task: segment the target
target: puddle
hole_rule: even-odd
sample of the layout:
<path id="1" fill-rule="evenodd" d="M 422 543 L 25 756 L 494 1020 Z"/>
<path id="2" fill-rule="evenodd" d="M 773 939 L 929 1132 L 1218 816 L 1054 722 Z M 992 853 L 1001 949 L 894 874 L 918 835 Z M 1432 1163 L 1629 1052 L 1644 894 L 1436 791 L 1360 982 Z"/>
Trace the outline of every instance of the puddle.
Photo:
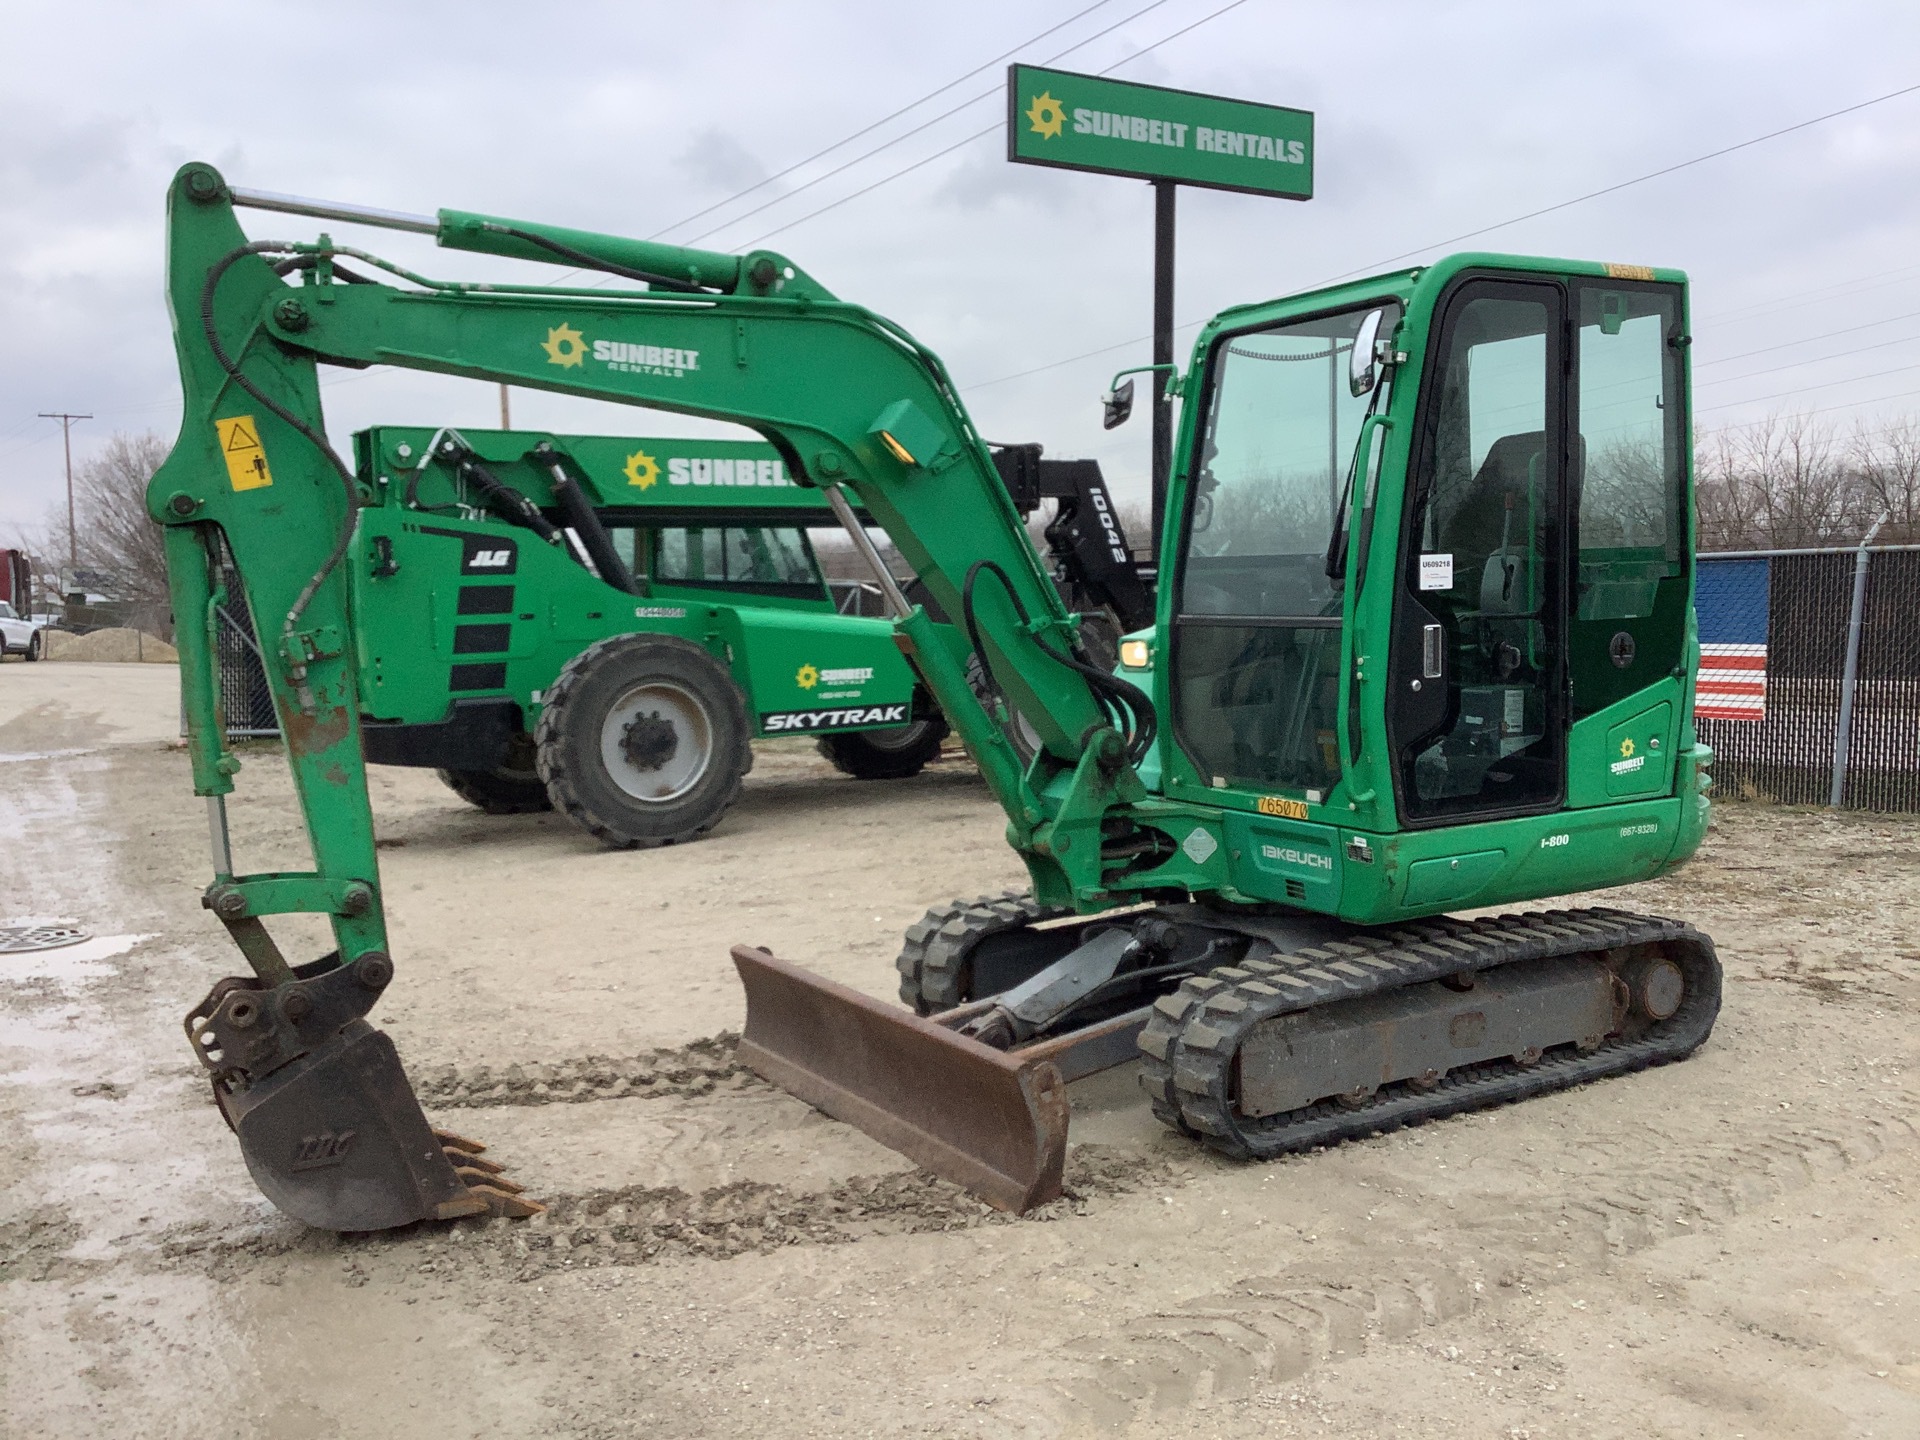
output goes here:
<path id="1" fill-rule="evenodd" d="M 153 936 L 146 934 L 127 934 L 114 936 L 100 936 L 75 944 L 51 949 L 0 954 L 0 981 L 51 980 L 67 986 L 86 981 L 110 977 L 115 969 L 108 963 Z M 69 920 L 10 920 L 7 925 L 25 924 L 74 923 Z"/>

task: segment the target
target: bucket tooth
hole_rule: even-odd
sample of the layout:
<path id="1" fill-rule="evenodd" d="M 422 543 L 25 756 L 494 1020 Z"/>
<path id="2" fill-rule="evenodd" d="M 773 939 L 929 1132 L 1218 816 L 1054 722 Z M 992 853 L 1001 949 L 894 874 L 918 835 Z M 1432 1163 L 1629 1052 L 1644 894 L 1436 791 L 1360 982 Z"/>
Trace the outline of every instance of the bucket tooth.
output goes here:
<path id="1" fill-rule="evenodd" d="M 497 1167 L 492 1173 L 471 1166 L 456 1165 L 455 1173 L 472 1188 L 487 1187 L 516 1195 L 522 1193 L 525 1187 L 499 1173 Z"/>
<path id="2" fill-rule="evenodd" d="M 484 1153 L 488 1147 L 483 1143 L 463 1137 L 455 1132 L 437 1127 L 432 1127 L 432 1135 L 445 1148 L 456 1149 L 474 1155 Z"/>
<path id="3" fill-rule="evenodd" d="M 432 1218 L 447 1221 L 487 1214 L 493 1211 L 488 1199 L 469 1190 L 460 1196 L 439 1203 Z"/>
<path id="4" fill-rule="evenodd" d="M 545 1213 L 547 1206 L 517 1193 L 511 1193 L 487 1184 L 470 1186 L 470 1194 L 482 1201 L 487 1212 L 493 1215 L 508 1218 L 526 1218 Z"/>
<path id="5" fill-rule="evenodd" d="M 468 1151 L 450 1146 L 442 1146 L 442 1152 L 457 1169 L 470 1169 L 488 1175 L 497 1175 L 503 1173 L 506 1167 L 497 1162 L 487 1159 Z"/>

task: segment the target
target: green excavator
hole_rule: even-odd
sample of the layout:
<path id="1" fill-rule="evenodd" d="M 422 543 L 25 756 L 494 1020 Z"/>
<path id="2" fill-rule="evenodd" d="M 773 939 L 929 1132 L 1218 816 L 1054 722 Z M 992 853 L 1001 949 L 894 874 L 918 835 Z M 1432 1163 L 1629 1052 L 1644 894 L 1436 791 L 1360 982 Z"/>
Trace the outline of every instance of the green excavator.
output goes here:
<path id="1" fill-rule="evenodd" d="M 365 781 L 348 556 L 378 495 L 326 444 L 317 366 L 398 365 L 726 420 L 758 431 L 797 481 L 820 488 L 890 601 L 897 641 L 978 763 L 1032 882 L 1028 893 L 937 909 L 909 930 L 899 963 L 905 1008 L 882 1004 L 755 949 L 735 949 L 749 1004 L 741 1055 L 760 1072 L 1010 1210 L 1059 1193 L 1070 1078 L 1136 1058 L 1155 1114 L 1173 1129 L 1235 1157 L 1269 1157 L 1685 1057 L 1709 1035 L 1722 985 L 1712 942 L 1686 923 L 1601 907 L 1487 914 L 1491 907 L 1652 879 L 1689 857 L 1706 830 L 1709 751 L 1695 737 L 1687 291 L 1679 272 L 1479 253 L 1223 312 L 1206 325 L 1173 387 L 1182 403 L 1153 626 L 1127 637 L 1118 668 L 1092 662 L 940 360 L 897 325 L 835 295 L 779 253 L 729 255 L 455 211 L 414 216 L 234 189 L 209 165 L 188 164 L 169 190 L 169 287 L 185 401 L 181 437 L 148 491 L 151 514 L 165 526 L 196 792 L 209 800 L 216 875 L 204 898 L 250 964 L 193 1010 L 187 1028 L 258 1185 L 283 1211 L 342 1231 L 535 1208 L 469 1140 L 430 1128 L 389 1039 L 365 1018 L 392 976 Z M 311 873 L 236 874 L 224 818 L 236 760 L 224 750 L 210 639 L 221 548 L 230 552 L 257 624 L 316 863 Z M 441 246 L 601 272 L 622 287 L 472 284 L 432 279 L 335 240 L 249 240 L 235 207 L 430 234 Z M 284 957 L 263 921 L 289 911 L 328 915 L 337 948 L 304 964 Z M 930 599 L 913 605 L 873 551 L 855 508 L 885 529 Z"/>

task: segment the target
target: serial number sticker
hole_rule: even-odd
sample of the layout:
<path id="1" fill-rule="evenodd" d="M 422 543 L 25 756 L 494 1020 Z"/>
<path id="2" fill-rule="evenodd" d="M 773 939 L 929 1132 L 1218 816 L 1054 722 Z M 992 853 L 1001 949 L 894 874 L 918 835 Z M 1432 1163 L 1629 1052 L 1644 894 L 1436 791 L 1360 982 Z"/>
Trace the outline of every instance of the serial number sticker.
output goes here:
<path id="1" fill-rule="evenodd" d="M 1418 588 L 1422 591 L 1446 591 L 1452 589 L 1454 582 L 1454 558 L 1452 553 L 1423 553 L 1419 558 Z"/>
<path id="2" fill-rule="evenodd" d="M 1258 813 L 1266 815 L 1302 820 L 1308 819 L 1308 810 L 1305 802 L 1284 797 L 1270 796 L 1260 796 L 1256 802 Z"/>
<path id="3" fill-rule="evenodd" d="M 1548 849 L 1563 847 L 1570 844 L 1570 834 L 1564 832 L 1542 837 L 1539 848 Z"/>
<path id="4" fill-rule="evenodd" d="M 1660 826 L 1656 820 L 1634 824 L 1620 826 L 1619 835 L 1623 838 L 1636 836 L 1657 834 Z"/>

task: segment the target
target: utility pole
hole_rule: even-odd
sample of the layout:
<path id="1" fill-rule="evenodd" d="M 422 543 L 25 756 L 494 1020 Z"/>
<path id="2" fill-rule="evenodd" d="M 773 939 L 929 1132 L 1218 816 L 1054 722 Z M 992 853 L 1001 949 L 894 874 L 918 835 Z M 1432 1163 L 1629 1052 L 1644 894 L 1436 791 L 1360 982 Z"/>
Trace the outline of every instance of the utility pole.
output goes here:
<path id="1" fill-rule="evenodd" d="M 65 451 L 65 466 L 69 528 L 69 570 L 68 583 L 72 584 L 72 572 L 77 570 L 77 536 L 71 458 L 70 427 L 73 422 L 94 418 L 91 414 L 77 414 L 66 412 L 39 412 L 39 418 L 51 418 L 60 420 L 63 428 L 63 444 Z"/>

